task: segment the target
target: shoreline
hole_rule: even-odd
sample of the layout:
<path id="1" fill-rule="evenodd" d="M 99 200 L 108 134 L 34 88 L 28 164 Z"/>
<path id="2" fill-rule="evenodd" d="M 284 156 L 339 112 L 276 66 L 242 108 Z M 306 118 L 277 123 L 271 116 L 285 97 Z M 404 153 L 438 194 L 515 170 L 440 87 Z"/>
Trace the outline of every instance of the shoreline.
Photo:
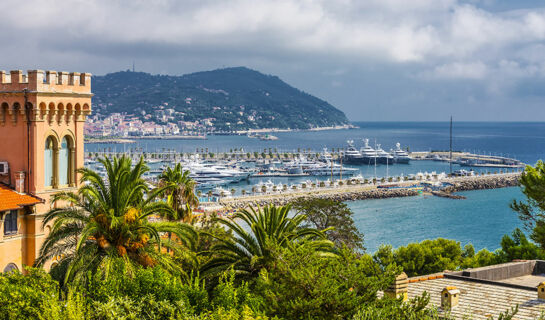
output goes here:
<path id="1" fill-rule="evenodd" d="M 342 130 L 347 129 L 358 128 L 359 127 L 352 124 L 348 124 L 344 125 L 330 126 L 322 127 L 318 127 L 306 129 L 290 129 L 270 128 L 250 129 L 244 130 L 240 130 L 234 132 L 238 134 L 258 133 L 281 132 L 286 132 L 309 131 L 315 131 L 338 130 Z"/>
<path id="2" fill-rule="evenodd" d="M 345 186 L 336 188 L 316 189 L 291 193 L 282 193 L 258 195 L 254 195 L 232 198 L 228 197 L 220 199 L 217 203 L 207 203 L 212 210 L 208 210 L 203 206 L 206 211 L 213 211 L 219 208 L 226 209 L 241 209 L 250 206 L 264 206 L 269 204 L 280 205 L 284 205 L 297 199 L 318 198 L 331 199 L 337 201 L 352 201 L 372 199 L 380 199 L 416 196 L 420 194 L 419 190 L 408 188 L 410 185 L 414 185 L 416 181 L 399 182 L 399 185 L 408 187 L 404 189 L 383 189 L 379 188 L 375 185 L 357 185 Z M 440 180 L 440 182 L 451 184 L 441 190 L 442 194 L 450 195 L 448 197 L 454 199 L 463 199 L 452 193 L 464 191 L 492 189 L 518 186 L 518 182 L 521 172 L 517 173 L 507 173 L 484 176 L 462 177 L 453 177 Z M 440 196 L 429 192 L 425 194 Z"/>
<path id="3" fill-rule="evenodd" d="M 84 141 L 86 143 L 91 143 L 98 144 L 102 143 L 107 144 L 105 143 L 112 144 L 122 144 L 127 143 L 131 144 L 137 142 L 133 139 L 119 138 L 108 138 L 104 139 L 90 138 L 85 138 Z"/>
<path id="4" fill-rule="evenodd" d="M 107 138 L 103 139 L 99 138 L 85 137 L 85 143 L 94 143 L 98 144 L 103 143 L 111 143 L 115 144 L 130 143 L 135 143 L 139 140 L 208 140 L 207 136 L 223 135 L 213 132 L 211 133 L 207 133 L 207 135 L 201 136 L 170 135 L 148 136 L 136 136 L 128 138 Z M 304 131 L 314 132 L 332 130 L 345 130 L 359 127 L 351 124 L 337 126 L 319 127 L 307 129 L 291 129 L 269 128 L 253 129 L 234 131 L 232 135 L 243 135 L 257 133 L 299 132 Z"/>

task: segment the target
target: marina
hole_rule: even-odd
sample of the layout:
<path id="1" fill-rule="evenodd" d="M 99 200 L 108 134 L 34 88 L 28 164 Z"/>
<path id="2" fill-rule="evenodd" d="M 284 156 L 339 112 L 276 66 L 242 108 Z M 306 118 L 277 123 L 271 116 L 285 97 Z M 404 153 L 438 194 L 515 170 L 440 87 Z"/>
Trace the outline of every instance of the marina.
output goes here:
<path id="1" fill-rule="evenodd" d="M 145 176 L 151 184 L 155 184 L 159 175 L 167 168 L 179 163 L 190 172 L 190 176 L 196 181 L 196 187 L 201 203 L 218 202 L 225 198 L 244 198 L 250 196 L 267 196 L 273 194 L 285 195 L 289 194 L 336 193 L 343 193 L 344 187 L 362 186 L 366 188 L 386 190 L 403 189 L 419 192 L 424 190 L 435 191 L 435 195 L 456 198 L 442 193 L 437 193 L 440 186 L 451 178 L 460 177 L 474 177 L 494 174 L 519 173 L 523 163 L 514 159 L 501 163 L 505 159 L 458 152 L 453 154 L 454 169 L 451 173 L 450 159 L 445 159 L 445 152 L 410 153 L 401 149 L 400 143 L 389 153 L 383 150 L 378 143 L 374 149 L 370 147 L 368 139 L 363 139 L 363 145 L 359 151 L 355 149 L 353 141 L 349 141 L 346 150 L 332 148 L 331 152 L 325 148 L 319 153 L 307 150 L 299 153 L 256 153 L 245 153 L 242 149 L 225 153 L 215 154 L 200 152 L 181 154 L 169 150 L 147 153 L 132 149 L 122 154 L 108 151 L 87 154 L 86 165 L 104 175 L 96 159 L 103 156 L 126 155 L 137 161 L 143 157 L 151 169 Z M 476 159 L 479 167 L 467 170 L 467 159 Z M 429 171 L 415 170 L 426 167 L 443 169 Z M 492 169 L 485 164 L 493 165 Z"/>
<path id="2" fill-rule="evenodd" d="M 373 253 L 382 242 L 397 246 L 434 237 L 442 236 L 474 244 L 477 249 L 487 247 L 492 250 L 496 249 L 503 234 L 509 233 L 520 224 L 508 205 L 511 200 L 520 196 L 519 188 L 511 187 L 454 192 L 450 194 L 464 196 L 466 200 L 456 200 L 439 196 L 426 191 L 416 192 L 416 196 L 385 197 L 386 190 L 369 191 L 369 198 L 339 191 L 349 188 L 373 188 L 372 182 L 375 178 L 378 185 L 387 185 L 390 178 L 405 177 L 413 184 L 417 182 L 433 191 L 435 181 L 426 181 L 425 177 L 451 173 L 450 153 L 447 149 L 449 140 L 448 123 L 358 123 L 359 129 L 312 132 L 303 131 L 274 133 L 279 139 L 275 141 L 263 141 L 242 136 L 209 136 L 207 140 L 157 140 L 139 141 L 135 144 L 86 144 L 86 158 L 93 162 L 97 157 L 127 154 L 136 159 L 143 156 L 155 172 L 150 178 L 162 171 L 161 167 L 194 157 L 200 161 L 214 164 L 233 165 L 252 172 L 248 179 L 215 186 L 218 180 L 211 179 L 207 187 L 198 190 L 202 208 L 197 211 L 215 211 L 231 213 L 234 209 L 231 204 L 242 198 L 251 198 L 254 204 L 267 203 L 267 199 L 276 199 L 282 196 L 311 195 L 317 192 L 343 194 L 337 199 L 345 201 L 354 211 L 357 228 L 365 234 L 365 246 Z M 452 175 L 472 180 L 486 176 L 500 176 L 506 172 L 521 172 L 525 163 L 533 164 L 537 159 L 545 158 L 545 139 L 545 126 L 541 124 L 477 123 L 457 123 L 453 146 L 452 159 L 470 156 L 515 158 L 521 163 L 514 167 L 493 165 L 468 167 L 452 162 Z M 359 152 L 364 145 L 363 137 L 369 137 L 369 145 L 374 147 L 375 140 L 382 145 L 382 149 L 391 153 L 399 148 L 410 156 L 409 163 L 378 164 L 350 164 L 338 157 L 349 152 L 346 140 L 353 140 L 355 149 Z M 304 173 L 297 175 L 277 170 L 282 166 L 302 156 L 311 161 L 317 161 L 324 152 L 325 147 L 333 162 L 343 167 L 342 186 L 338 183 L 342 176 L 313 176 Z M 347 186 L 346 179 L 361 177 L 369 184 Z M 349 167 L 358 169 L 353 175 L 347 177 L 343 169 Z M 480 221 L 480 231 L 476 231 L 473 224 L 468 227 L 468 221 Z M 422 227 L 431 221 L 437 226 L 432 230 Z M 328 186 L 331 181 L 337 182 L 335 187 Z M 395 190 L 401 194 L 407 191 Z"/>

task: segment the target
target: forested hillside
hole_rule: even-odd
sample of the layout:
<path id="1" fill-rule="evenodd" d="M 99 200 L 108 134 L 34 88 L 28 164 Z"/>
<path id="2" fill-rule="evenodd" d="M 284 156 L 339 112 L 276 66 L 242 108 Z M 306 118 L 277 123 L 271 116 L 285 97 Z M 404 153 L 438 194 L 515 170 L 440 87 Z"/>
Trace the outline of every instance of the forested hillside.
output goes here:
<path id="1" fill-rule="evenodd" d="M 339 125 L 348 123 L 345 114 L 325 101 L 292 87 L 275 76 L 268 75 L 243 67 L 236 67 L 196 73 L 180 76 L 153 75 L 141 72 L 119 72 L 93 77 L 93 86 L 95 110 L 105 115 L 115 112 L 124 112 L 141 116 L 148 114 L 154 115 L 157 109 L 173 109 L 175 112 L 173 120 L 182 121 L 193 121 L 209 119 L 218 130 L 237 130 L 251 128 L 290 128 L 305 129 L 316 127 Z"/>

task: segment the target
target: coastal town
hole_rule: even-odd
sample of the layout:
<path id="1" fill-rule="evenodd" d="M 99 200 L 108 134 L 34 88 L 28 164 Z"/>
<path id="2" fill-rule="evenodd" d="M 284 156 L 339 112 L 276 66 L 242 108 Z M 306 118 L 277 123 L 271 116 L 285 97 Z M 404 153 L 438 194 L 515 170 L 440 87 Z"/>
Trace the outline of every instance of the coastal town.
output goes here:
<path id="1" fill-rule="evenodd" d="M 144 111 L 139 116 L 117 113 L 106 115 L 99 113 L 90 116 L 85 124 L 85 136 L 90 138 L 111 137 L 125 138 L 129 137 L 162 136 L 173 136 L 204 137 L 207 132 L 212 132 L 216 129 L 213 125 L 214 118 L 208 118 L 195 121 L 190 121 L 176 120 L 184 116 L 172 109 L 159 106 L 152 116 Z"/>
<path id="2" fill-rule="evenodd" d="M 107 147 L 85 152 L 84 132 L 106 130 L 106 136 L 136 137 L 136 132 L 159 135 L 180 133 L 180 128 L 172 122 L 175 113 L 170 109 L 161 109 L 152 116 L 166 123 L 160 128 L 153 122 L 143 122 L 135 117 L 115 113 L 103 119 L 92 117 L 90 73 L 31 70 L 26 73 L 16 69 L 8 74 L 0 70 L 0 136 L 0 211 L 2 218 L 0 237 L 0 263 L 4 268 L 0 279 L 18 276 L 30 279 L 39 271 L 46 277 L 61 271 L 60 281 L 52 290 L 72 290 L 72 285 L 63 288 L 60 283 L 79 283 L 80 279 L 101 269 L 102 263 L 95 264 L 87 259 L 118 259 L 119 264 L 129 263 L 140 272 L 160 267 L 160 260 L 175 264 L 190 253 L 190 236 L 205 237 L 211 229 L 205 229 L 208 223 L 217 223 L 214 228 L 229 228 L 243 237 L 254 240 L 238 225 L 239 221 L 247 221 L 251 230 L 258 230 L 266 218 L 283 219 L 286 228 L 315 235 L 292 243 L 322 246 L 336 257 L 345 245 L 361 246 L 361 240 L 343 243 L 338 249 L 321 229 L 296 229 L 306 215 L 289 216 L 290 208 L 310 202 L 309 213 L 326 203 L 326 212 L 345 209 L 346 203 L 376 199 L 419 197 L 443 198 L 449 201 L 466 201 L 460 191 L 485 190 L 514 187 L 525 182 L 522 169 L 531 170 L 519 160 L 508 156 L 452 151 L 407 152 L 397 142 L 395 149 L 386 152 L 377 142 L 372 146 L 366 137 L 359 151 L 354 140 L 347 140 L 347 146 L 316 151 L 306 147 L 290 153 L 266 147 L 260 152 L 247 152 L 241 147 L 217 154 L 203 148 L 185 153 L 170 149 L 157 150 L 123 146 L 123 152 Z M 539 290 L 545 287 L 540 261 L 533 259 L 520 272 L 518 263 L 502 257 L 504 264 L 473 262 L 477 275 L 432 269 L 433 274 L 414 271 L 410 268 L 398 269 L 390 275 L 395 279 L 374 292 L 375 299 L 391 297 L 402 306 L 408 298 L 418 299 L 430 294 L 442 317 L 453 312 L 461 317 L 465 315 L 457 305 L 480 312 L 482 305 L 473 303 L 455 287 L 445 285 L 444 279 L 475 292 L 482 290 L 504 290 L 506 280 L 520 290 L 533 290 L 538 299 L 544 299 Z M 212 273 L 212 278 L 234 269 L 229 259 L 240 250 L 233 240 L 220 240 L 211 247 L 219 257 L 209 256 L 202 267 L 196 267 L 195 271 L 211 272 L 219 266 L 220 273 Z M 395 170 L 410 170 L 414 168 L 440 168 L 448 170 L 397 174 Z M 529 305 L 521 307 L 530 320 L 542 309 Z M 488 272 L 495 274 L 508 268 L 508 276 L 489 279 Z M 491 288 L 475 288 L 470 285 L 474 281 L 495 285 Z M 511 297 L 497 299 L 498 306 L 510 306 Z M 490 311 L 499 316 L 512 311 L 495 308 Z M 76 241 L 69 240 L 86 232 L 90 234 Z M 355 239 L 360 237 L 350 217 Z M 62 269 L 64 264 L 72 265 L 75 271 Z M 313 251 L 316 259 L 321 262 L 320 251 Z M 393 268 L 389 262 L 375 268 Z M 40 269 L 27 269 L 32 264 Z M 127 281 L 135 281 L 129 274 Z"/>
<path id="3" fill-rule="evenodd" d="M 81 1 L 3 0 L 0 69 L 0 320 L 545 320 L 545 61 L 545 2 L 536 0 L 352 1 L 242 0 Z"/>

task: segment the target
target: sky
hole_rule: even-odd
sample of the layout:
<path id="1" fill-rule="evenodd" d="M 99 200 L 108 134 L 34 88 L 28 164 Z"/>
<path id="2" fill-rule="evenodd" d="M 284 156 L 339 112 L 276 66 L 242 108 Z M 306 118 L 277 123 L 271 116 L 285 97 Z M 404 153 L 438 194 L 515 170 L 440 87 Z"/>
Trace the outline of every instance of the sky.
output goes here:
<path id="1" fill-rule="evenodd" d="M 345 112 L 351 121 L 447 121 L 451 114 L 457 121 L 545 121 L 545 0 L 275 0 L 146 0 L 2 0 L 0 26 L 0 70 L 29 69 L 88 72 L 99 75 L 131 68 L 134 60 L 136 70 L 157 74 L 177 75 L 226 67 L 243 66 L 278 76 L 289 84 L 325 100 Z"/>

